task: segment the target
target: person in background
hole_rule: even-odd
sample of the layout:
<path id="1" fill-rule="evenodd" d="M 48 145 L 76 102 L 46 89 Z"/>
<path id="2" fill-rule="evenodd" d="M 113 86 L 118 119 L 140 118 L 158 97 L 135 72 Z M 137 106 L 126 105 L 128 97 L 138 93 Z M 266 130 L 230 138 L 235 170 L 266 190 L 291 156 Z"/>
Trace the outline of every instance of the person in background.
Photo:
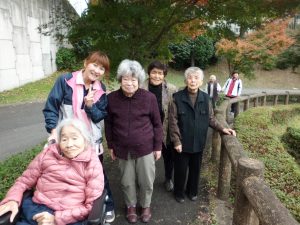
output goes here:
<path id="1" fill-rule="evenodd" d="M 215 75 L 211 75 L 208 82 L 207 81 L 206 87 L 206 91 L 208 94 L 212 102 L 213 109 L 215 109 L 217 100 L 218 100 L 219 94 L 219 93 L 222 89 L 220 85 L 217 80 Z"/>
<path id="2" fill-rule="evenodd" d="M 106 88 L 101 80 L 104 75 L 109 73 L 110 64 L 107 55 L 99 51 L 95 51 L 90 53 L 84 61 L 83 69 L 75 72 L 64 74 L 58 77 L 47 99 L 43 112 L 45 119 L 45 126 L 48 133 L 50 133 L 48 140 L 53 140 L 57 141 L 56 130 L 57 125 L 61 119 L 70 118 L 76 118 L 82 120 L 91 131 L 92 133 L 92 140 L 93 146 L 101 162 L 103 163 L 103 154 L 101 122 L 107 114 L 106 108 L 107 106 L 107 101 Z M 105 182 L 105 189 L 107 190 L 108 196 L 106 203 L 106 222 L 113 222 L 115 218 L 113 197 L 110 188 L 108 179 L 104 170 Z"/>
<path id="3" fill-rule="evenodd" d="M 118 159 L 121 178 L 121 187 L 124 194 L 124 198 L 126 206 L 126 217 L 129 223 L 137 223 L 137 186 L 139 189 L 139 203 L 141 207 L 141 220 L 145 223 L 149 222 L 151 218 L 151 212 L 150 208 L 153 189 L 153 185 L 155 178 L 155 160 L 159 159 L 161 155 L 163 132 L 159 110 L 156 97 L 150 92 L 140 88 L 144 81 L 145 73 L 141 65 L 136 61 L 125 59 L 119 65 L 117 71 L 117 79 L 120 84 L 120 89 L 112 92 L 108 96 L 108 115 L 105 119 L 105 132 L 107 143 L 109 149 L 113 160 Z"/>
<path id="4" fill-rule="evenodd" d="M 168 127 L 168 110 L 169 102 L 171 101 L 173 93 L 174 93 L 178 90 L 174 85 L 167 82 L 165 78 L 167 76 L 168 70 L 167 66 L 158 61 L 154 61 L 149 64 L 148 69 L 148 73 L 149 77 L 144 83 L 144 88 L 149 91 L 153 93 L 156 97 L 158 104 L 159 108 L 160 116 L 163 126 L 163 135 L 162 154 L 164 162 L 165 176 L 165 180 L 164 184 L 167 191 L 172 191 L 174 186 L 172 179 L 173 175 L 173 148 L 170 141 Z"/>
<path id="5" fill-rule="evenodd" d="M 89 130 L 82 121 L 75 119 L 67 119 L 62 121 L 56 129 L 57 135 L 57 143 L 51 144 L 45 148 L 36 156 L 23 173 L 16 181 L 14 185 L 10 188 L 5 197 L 0 204 L 0 216 L 10 211 L 12 212 L 10 219 L 12 223 L 21 205 L 21 220 L 16 224 L 23 225 L 51 224 L 62 225 L 68 224 L 73 225 L 80 225 L 84 223 L 92 208 L 93 201 L 102 195 L 104 187 L 104 180 L 102 166 L 93 148 L 92 139 Z M 25 198 L 22 203 L 23 192 L 34 188 L 34 195 Z"/>
<path id="6" fill-rule="evenodd" d="M 174 195 L 177 202 L 182 203 L 185 201 L 184 194 L 185 192 L 191 201 L 197 201 L 199 178 L 201 166 L 203 150 L 205 145 L 208 127 L 211 127 L 225 134 L 235 135 L 235 131 L 231 129 L 223 127 L 216 121 L 208 94 L 205 93 L 199 89 L 203 82 L 204 75 L 202 70 L 197 67 L 191 67 L 186 69 L 184 74 L 186 86 L 185 89 L 177 92 L 173 96 L 173 100 L 170 104 L 169 115 L 169 125 L 171 141 L 172 141 L 175 149 L 174 162 Z"/>
<path id="7" fill-rule="evenodd" d="M 235 98 L 241 95 L 242 89 L 242 81 L 243 80 L 239 79 L 239 74 L 237 71 L 233 71 L 230 78 L 228 78 L 223 87 L 222 90 L 227 98 Z M 238 105 L 237 103 L 233 103 L 231 106 L 231 113 L 236 114 L 237 105 Z"/>

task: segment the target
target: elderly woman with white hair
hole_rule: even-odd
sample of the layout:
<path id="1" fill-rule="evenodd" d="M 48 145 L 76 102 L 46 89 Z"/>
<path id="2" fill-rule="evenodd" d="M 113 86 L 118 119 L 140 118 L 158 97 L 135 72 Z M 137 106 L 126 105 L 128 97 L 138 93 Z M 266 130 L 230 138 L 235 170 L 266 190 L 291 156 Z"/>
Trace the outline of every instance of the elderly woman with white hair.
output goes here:
<path id="1" fill-rule="evenodd" d="M 50 224 L 63 225 L 67 224 L 72 225 L 78 225 L 85 224 L 88 215 L 92 209 L 93 201 L 102 195 L 104 187 L 104 182 L 103 171 L 101 163 L 98 159 L 92 143 L 92 137 L 87 127 L 82 121 L 75 119 L 66 119 L 61 121 L 56 130 L 58 139 L 58 143 L 51 144 L 42 150 L 29 165 L 27 168 L 10 189 L 0 204 L 0 216 L 10 211 L 12 212 L 10 219 L 12 223 L 18 211 L 18 207 L 21 206 L 21 220 L 16 223 L 22 225 Z M 30 189 L 34 189 L 34 195 L 26 198 L 22 201 L 23 193 Z"/>
<path id="2" fill-rule="evenodd" d="M 174 193 L 176 201 L 180 203 L 184 203 L 184 194 L 185 192 L 191 201 L 197 201 L 199 179 L 203 150 L 205 145 L 208 127 L 211 127 L 225 134 L 235 135 L 235 131 L 229 128 L 225 128 L 215 120 L 215 119 L 211 103 L 209 99 L 209 95 L 199 89 L 203 82 L 204 75 L 202 70 L 197 67 L 190 67 L 184 72 L 186 86 L 183 90 L 176 92 L 173 96 L 169 111 L 169 127 L 171 140 L 175 148 L 174 161 Z M 185 186 L 186 179 L 187 181 Z"/>
<path id="3" fill-rule="evenodd" d="M 216 106 L 216 103 L 219 97 L 219 93 L 222 89 L 220 85 L 217 80 L 216 76 L 215 75 L 211 75 L 208 82 L 207 81 L 206 87 L 206 91 L 211 99 L 213 108 L 217 107 Z"/>
<path id="4" fill-rule="evenodd" d="M 141 215 L 141 221 L 147 223 L 151 217 L 151 212 L 150 208 L 155 176 L 155 160 L 159 159 L 161 155 L 163 132 L 158 104 L 155 95 L 145 90 L 140 88 L 145 78 L 145 73 L 141 65 L 136 61 L 125 59 L 120 64 L 117 71 L 117 79 L 120 84 L 120 89 L 112 92 L 108 96 L 108 108 L 107 106 L 108 115 L 105 119 L 105 131 L 108 148 L 110 149 L 111 157 L 114 161 L 118 157 L 121 176 L 121 184 L 126 206 L 127 213 L 126 218 L 131 223 L 137 223 L 137 185 L 139 188 L 139 203 L 142 208 Z"/>

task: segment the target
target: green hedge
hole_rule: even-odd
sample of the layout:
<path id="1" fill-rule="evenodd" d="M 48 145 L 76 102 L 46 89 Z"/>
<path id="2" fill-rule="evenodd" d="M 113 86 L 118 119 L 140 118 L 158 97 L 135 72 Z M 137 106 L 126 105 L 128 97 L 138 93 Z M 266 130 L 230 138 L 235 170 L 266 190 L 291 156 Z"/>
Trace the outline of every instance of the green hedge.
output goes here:
<path id="1" fill-rule="evenodd" d="M 295 105 L 291 106 L 265 107 L 252 108 L 236 117 L 235 126 L 237 131 L 238 137 L 244 148 L 249 154 L 250 157 L 259 159 L 265 164 L 265 179 L 273 191 L 284 205 L 289 209 L 296 219 L 300 222 L 300 168 L 294 157 L 289 154 L 281 140 L 282 135 L 285 133 L 286 127 L 291 125 L 298 126 L 300 125 L 300 105 Z"/>
<path id="2" fill-rule="evenodd" d="M 75 71 L 79 69 L 83 66 L 82 63 L 77 60 L 76 54 L 73 49 L 61 47 L 62 48 L 59 48 L 56 54 L 56 61 L 57 69 L 60 70 L 66 70 Z"/>
<path id="3" fill-rule="evenodd" d="M 294 156 L 298 163 L 300 164 L 300 128 L 288 127 L 286 131 L 282 137 L 282 141 L 287 145 L 288 152 L 293 156 Z"/>

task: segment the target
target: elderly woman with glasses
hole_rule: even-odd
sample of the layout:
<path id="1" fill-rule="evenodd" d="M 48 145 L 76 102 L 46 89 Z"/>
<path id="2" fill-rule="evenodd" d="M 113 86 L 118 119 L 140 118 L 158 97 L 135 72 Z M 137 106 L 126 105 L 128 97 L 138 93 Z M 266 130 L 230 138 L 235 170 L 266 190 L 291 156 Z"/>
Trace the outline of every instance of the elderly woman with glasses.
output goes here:
<path id="1" fill-rule="evenodd" d="M 131 223 L 137 223 L 137 214 L 136 210 L 137 202 L 137 185 L 139 188 L 139 196 L 141 209 L 141 221 L 147 223 L 151 217 L 150 207 L 155 176 L 155 160 L 160 159 L 162 145 L 163 133 L 159 109 L 155 95 L 145 90 L 140 88 L 145 78 L 145 73 L 141 65 L 136 61 L 125 59 L 120 64 L 117 71 L 117 78 L 120 84 L 120 89 L 110 93 L 108 96 L 108 108 L 107 106 L 108 115 L 105 119 L 105 132 L 108 146 L 113 160 L 118 159 L 121 176 L 121 184 L 126 206 L 127 213 L 126 218 Z"/>

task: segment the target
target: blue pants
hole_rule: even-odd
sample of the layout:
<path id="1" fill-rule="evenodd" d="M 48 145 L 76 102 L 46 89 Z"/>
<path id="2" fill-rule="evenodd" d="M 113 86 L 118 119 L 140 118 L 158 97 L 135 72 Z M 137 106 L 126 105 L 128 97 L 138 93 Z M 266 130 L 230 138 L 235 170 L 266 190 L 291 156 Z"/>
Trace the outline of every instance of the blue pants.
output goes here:
<path id="1" fill-rule="evenodd" d="M 24 199 L 21 207 L 22 209 L 21 219 L 15 224 L 20 225 L 38 225 L 38 223 L 34 220 L 32 218 L 35 214 L 43 212 L 47 212 L 51 214 L 54 214 L 54 211 L 45 205 L 41 204 L 34 203 L 32 200 L 32 198 L 31 196 Z M 77 222 L 69 224 L 70 225 L 82 225 L 86 222 L 84 221 L 82 222 Z"/>
<path id="2" fill-rule="evenodd" d="M 103 161 L 103 154 L 101 154 L 100 156 L 99 154 L 99 159 L 101 162 L 103 167 L 104 179 L 104 188 L 106 189 L 107 193 L 107 197 L 108 197 L 105 201 L 105 203 L 106 207 L 105 212 L 113 211 L 114 209 L 114 202 L 112 194 L 110 187 L 109 181 L 104 168 Z"/>

